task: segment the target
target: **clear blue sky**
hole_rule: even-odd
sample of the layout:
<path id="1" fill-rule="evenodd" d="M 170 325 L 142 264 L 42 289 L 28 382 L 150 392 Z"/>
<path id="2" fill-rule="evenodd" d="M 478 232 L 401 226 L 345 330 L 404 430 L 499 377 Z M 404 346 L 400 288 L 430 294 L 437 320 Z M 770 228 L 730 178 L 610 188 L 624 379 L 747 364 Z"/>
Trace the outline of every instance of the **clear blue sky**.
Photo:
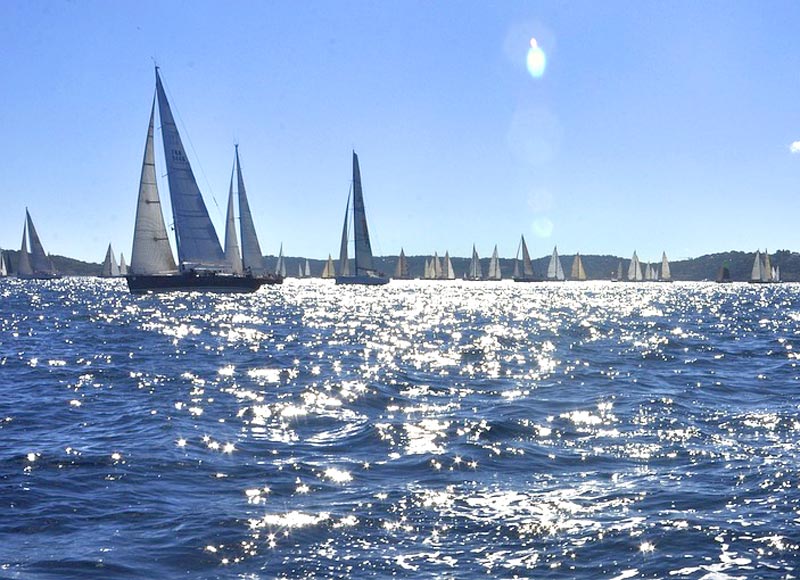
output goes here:
<path id="1" fill-rule="evenodd" d="M 592 1 L 548 2 L 313 1 L 302 2 L 58 1 L 3 1 L 0 23 L 0 208 L 0 247 L 18 249 L 27 205 L 48 252 L 101 262 L 108 242 L 129 257 L 141 160 L 154 85 L 152 56 L 157 59 L 193 165 L 220 235 L 235 140 L 239 142 L 243 171 L 263 250 L 275 254 L 281 241 L 288 255 L 322 258 L 336 253 L 351 173 L 351 149 L 358 151 L 375 254 L 429 254 L 469 255 L 473 242 L 483 257 L 497 244 L 502 255 L 512 257 L 523 232 L 534 256 L 546 255 L 556 243 L 562 253 L 607 253 L 656 260 L 664 249 L 672 259 L 728 249 L 800 249 L 800 155 L 789 150 L 800 137 L 800 3 L 795 1 Z M 532 36 L 548 57 L 544 75 L 535 79 L 525 66 Z"/>

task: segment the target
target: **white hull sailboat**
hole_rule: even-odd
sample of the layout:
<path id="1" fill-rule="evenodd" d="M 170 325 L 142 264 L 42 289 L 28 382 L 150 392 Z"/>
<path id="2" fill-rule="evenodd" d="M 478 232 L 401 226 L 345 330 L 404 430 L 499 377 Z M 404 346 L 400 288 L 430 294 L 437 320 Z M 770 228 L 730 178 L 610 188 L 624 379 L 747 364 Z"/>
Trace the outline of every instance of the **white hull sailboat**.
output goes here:
<path id="1" fill-rule="evenodd" d="M 499 259 L 498 250 L 496 245 L 495 245 L 492 256 L 490 260 L 486 280 L 491 281 L 500 281 L 502 278 L 502 274 Z"/>
<path id="2" fill-rule="evenodd" d="M 374 268 L 373 259 L 367 224 L 360 172 L 357 154 L 353 151 L 352 219 L 354 239 L 354 266 L 351 273 L 348 255 L 348 227 L 351 219 L 350 202 L 349 197 L 343 227 L 340 257 L 340 272 L 335 279 L 337 284 L 383 285 L 389 283 L 389 278 Z"/>
<path id="3" fill-rule="evenodd" d="M 658 278 L 658 282 L 665 282 L 669 283 L 673 282 L 670 265 L 665 252 L 662 252 L 662 259 L 660 276 Z"/>
<path id="4" fill-rule="evenodd" d="M 280 283 L 282 279 L 273 275 L 259 275 L 263 270 L 263 256 L 245 258 L 245 253 L 254 251 L 252 223 L 238 161 L 238 149 L 235 162 L 238 182 L 242 235 L 242 266 L 245 276 L 236 272 L 237 268 L 231 264 L 236 256 L 223 250 L 189 163 L 161 81 L 159 71 L 156 66 L 156 96 L 152 105 L 141 175 L 132 253 L 127 281 L 131 293 L 178 291 L 253 292 L 263 284 Z M 177 249 L 178 260 L 176 265 L 168 239 L 156 181 L 154 143 L 154 120 L 157 103 L 159 112 Z"/>
<path id="5" fill-rule="evenodd" d="M 479 257 L 474 244 L 473 245 L 472 256 L 470 262 L 469 268 L 467 274 L 466 279 L 472 281 L 479 281 L 483 279 L 483 274 L 481 265 Z"/>
<path id="6" fill-rule="evenodd" d="M 571 274 L 570 279 L 574 281 L 586 281 L 587 279 L 586 273 L 584 268 L 580 254 L 576 253 L 571 269 Z"/>
<path id="7" fill-rule="evenodd" d="M 546 278 L 547 281 L 564 281 L 565 277 L 561 261 L 555 246 L 548 266 Z"/>
<path id="8" fill-rule="evenodd" d="M 644 280 L 641 264 L 638 258 L 636 251 L 634 251 L 632 258 L 629 265 L 627 280 L 630 282 L 640 282 Z"/>
<path id="9" fill-rule="evenodd" d="M 402 247 L 395 270 L 393 278 L 396 279 L 401 279 L 403 280 L 410 279 L 409 272 L 409 267 L 407 259 L 404 253 L 404 251 Z"/>
<path id="10" fill-rule="evenodd" d="M 114 253 L 111 244 L 109 244 L 107 250 L 101 269 L 100 277 L 118 277 L 121 275 L 120 268 L 116 261 Z"/>

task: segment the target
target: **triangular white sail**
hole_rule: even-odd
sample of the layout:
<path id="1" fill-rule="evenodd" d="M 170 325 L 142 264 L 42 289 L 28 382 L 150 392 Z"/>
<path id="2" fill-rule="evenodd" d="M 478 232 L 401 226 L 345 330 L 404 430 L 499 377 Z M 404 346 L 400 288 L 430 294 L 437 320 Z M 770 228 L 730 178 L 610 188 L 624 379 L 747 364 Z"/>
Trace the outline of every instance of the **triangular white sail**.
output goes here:
<path id="1" fill-rule="evenodd" d="M 628 281 L 643 281 L 643 275 L 641 265 L 636 252 L 635 250 L 629 266 L 628 273 Z"/>
<path id="2" fill-rule="evenodd" d="M 519 260 L 515 260 L 514 263 L 514 269 L 512 273 L 512 277 L 516 279 L 520 277 Z"/>
<path id="3" fill-rule="evenodd" d="M 350 271 L 348 251 L 348 227 L 350 204 L 350 195 L 348 195 L 341 240 L 339 263 L 339 276 L 350 276 Z"/>
<path id="4" fill-rule="evenodd" d="M 781 282 L 780 266 L 776 265 L 774 268 L 773 282 Z"/>
<path id="5" fill-rule="evenodd" d="M 565 279 L 563 268 L 557 251 L 557 247 L 554 248 L 549 264 L 548 263 L 547 278 L 550 280 L 556 280 L 560 281 Z"/>
<path id="6" fill-rule="evenodd" d="M 762 268 L 762 275 L 761 282 L 772 282 L 772 270 L 770 258 L 769 254 L 767 250 L 765 250 L 763 267 Z"/>
<path id="7" fill-rule="evenodd" d="M 471 258 L 469 270 L 469 279 L 474 280 L 481 280 L 483 277 L 482 269 L 479 257 L 475 247 L 475 245 L 473 245 L 472 257 Z"/>
<path id="8" fill-rule="evenodd" d="M 302 263 L 298 263 L 298 276 L 299 278 L 303 278 L 304 277 L 304 273 L 302 265 Z"/>
<path id="9" fill-rule="evenodd" d="M 283 255 L 283 248 L 281 243 L 275 271 L 276 274 L 283 277 L 286 277 L 286 268 L 285 261 Z"/>
<path id="10" fill-rule="evenodd" d="M 523 236 L 521 236 L 522 264 L 522 273 L 525 278 L 534 278 L 534 272 L 533 267 L 528 248 Z"/>
<path id="11" fill-rule="evenodd" d="M 580 254 L 576 253 L 571 269 L 571 279 L 579 281 L 584 281 L 587 279 Z"/>
<path id="12" fill-rule="evenodd" d="M 156 68 L 156 86 L 165 156 L 179 262 L 182 269 L 190 269 L 198 267 L 229 271 L 222 248 L 191 168 L 169 105 L 158 70 Z"/>
<path id="13" fill-rule="evenodd" d="M 5 252 L 0 249 L 0 277 L 4 277 L 8 275 L 8 267 L 6 261 Z"/>
<path id="14" fill-rule="evenodd" d="M 644 274 L 644 279 L 648 281 L 650 281 L 653 279 L 653 275 L 652 271 L 651 266 L 648 262 L 645 267 Z"/>
<path id="15" fill-rule="evenodd" d="M 335 267 L 330 253 L 328 259 L 325 264 L 321 276 L 323 279 L 327 279 L 335 277 Z"/>
<path id="16" fill-rule="evenodd" d="M 502 275 L 500 265 L 497 247 L 495 244 L 494 250 L 492 256 L 490 260 L 487 278 L 489 280 L 497 281 L 502 279 Z"/>
<path id="17" fill-rule="evenodd" d="M 760 251 L 761 250 L 757 250 L 753 264 L 750 280 L 756 282 L 761 282 L 763 274 L 762 271 L 762 259 Z"/>
<path id="18" fill-rule="evenodd" d="M 660 279 L 663 281 L 671 281 L 672 279 L 670 265 L 665 252 L 662 252 L 662 256 L 661 273 Z"/>
<path id="19" fill-rule="evenodd" d="M 48 277 L 56 275 L 56 271 L 52 262 L 45 252 L 39 237 L 34 226 L 28 211 L 26 207 L 26 218 L 28 231 L 28 235 L 30 240 L 30 264 L 34 275 L 39 276 L 44 276 Z"/>
<path id="20" fill-rule="evenodd" d="M 31 266 L 27 243 L 27 221 L 26 219 L 23 229 L 23 233 L 17 268 L 17 275 L 21 277 L 33 276 L 33 270 Z"/>
<path id="21" fill-rule="evenodd" d="M 428 279 L 432 278 L 431 271 L 431 265 L 430 260 L 426 258 L 424 270 L 423 279 Z"/>
<path id="22" fill-rule="evenodd" d="M 242 263 L 245 271 L 255 276 L 261 276 L 265 274 L 266 270 L 251 212 L 242 175 L 241 166 L 237 145 L 235 149 L 235 161 L 237 177 L 239 211 L 240 217 L 241 249 Z"/>
<path id="23" fill-rule="evenodd" d="M 395 270 L 394 277 L 397 279 L 405 279 L 409 277 L 408 265 L 406 256 L 402 247 Z"/>
<path id="24" fill-rule="evenodd" d="M 122 276 L 126 276 L 128 273 L 128 268 L 123 253 L 120 254 L 119 270 L 119 274 Z"/>
<path id="25" fill-rule="evenodd" d="M 230 182 L 228 199 L 226 217 L 225 242 L 225 258 L 232 273 L 239 275 L 243 274 L 243 269 L 236 228 L 236 223 L 234 205 L 234 175 L 236 170 L 235 161 Z"/>
<path id="26" fill-rule="evenodd" d="M 450 260 L 449 251 L 446 251 L 444 262 L 443 278 L 449 280 L 455 280 L 455 274 L 451 259 Z"/>
<path id="27" fill-rule="evenodd" d="M 310 264 L 308 259 L 305 260 L 304 270 L 303 275 L 304 273 L 304 277 L 311 277 L 311 271 Z"/>
<path id="28" fill-rule="evenodd" d="M 120 275 L 119 268 L 116 262 L 113 250 L 111 244 L 109 244 L 107 250 L 101 270 L 101 277 L 115 277 Z"/>
<path id="29" fill-rule="evenodd" d="M 619 281 L 623 279 L 623 264 L 621 259 L 618 264 L 618 267 L 616 275 L 615 280 Z"/>
<path id="30" fill-rule="evenodd" d="M 439 279 L 443 277 L 443 272 L 442 265 L 437 253 L 435 252 L 433 259 L 432 266 L 432 278 Z"/>
<path id="31" fill-rule="evenodd" d="M 149 125 L 142 165 L 137 205 L 131 261 L 129 270 L 131 275 L 151 275 L 175 273 L 177 269 L 167 234 L 156 179 L 154 145 L 154 122 L 155 100 L 151 109 Z"/>

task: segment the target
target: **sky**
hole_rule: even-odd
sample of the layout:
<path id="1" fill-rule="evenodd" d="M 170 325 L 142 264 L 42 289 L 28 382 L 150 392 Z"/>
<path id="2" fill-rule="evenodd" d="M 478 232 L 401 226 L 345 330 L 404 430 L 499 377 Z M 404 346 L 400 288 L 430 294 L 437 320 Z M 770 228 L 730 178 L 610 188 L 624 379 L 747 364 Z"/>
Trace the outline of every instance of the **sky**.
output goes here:
<path id="1" fill-rule="evenodd" d="M 664 250 L 672 260 L 732 249 L 800 250 L 800 3 L 793 1 L 502 1 L 357 0 L 259 1 L 4 1 L 0 29 L 0 248 L 19 249 L 27 206 L 47 252 L 101 263 L 108 243 L 129 258 L 143 150 L 155 84 L 153 66 L 157 62 L 191 162 L 221 240 L 235 143 L 239 143 L 242 170 L 263 252 L 275 255 L 282 242 L 286 256 L 336 257 L 351 177 L 351 150 L 358 152 L 374 254 L 470 254 L 473 243 L 483 258 L 497 245 L 501 256 L 514 257 L 522 233 L 535 257 L 552 252 L 631 256 L 655 262 Z M 167 182 L 159 186 L 166 208 Z"/>

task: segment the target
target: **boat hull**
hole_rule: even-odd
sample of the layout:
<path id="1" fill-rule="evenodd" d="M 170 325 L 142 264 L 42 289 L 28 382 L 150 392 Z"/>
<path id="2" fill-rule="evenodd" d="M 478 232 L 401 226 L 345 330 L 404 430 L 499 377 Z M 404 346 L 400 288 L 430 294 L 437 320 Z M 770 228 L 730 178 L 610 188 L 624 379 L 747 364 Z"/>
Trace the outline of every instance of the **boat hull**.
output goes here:
<path id="1" fill-rule="evenodd" d="M 21 280 L 54 280 L 62 278 L 62 276 L 58 274 L 30 274 L 32 275 L 17 274 L 16 277 Z"/>
<path id="2" fill-rule="evenodd" d="M 542 282 L 546 280 L 544 280 L 540 278 L 528 277 L 514 277 L 512 278 L 514 282 Z"/>
<path id="3" fill-rule="evenodd" d="M 188 291 L 227 293 L 251 293 L 256 291 L 264 284 L 279 284 L 283 281 L 282 277 L 270 274 L 263 277 L 245 276 L 236 276 L 213 273 L 184 272 L 173 275 L 125 275 L 130 292 L 136 294 L 151 292 L 169 292 Z"/>
<path id="4" fill-rule="evenodd" d="M 383 285 L 389 283 L 389 278 L 380 276 L 358 275 L 354 276 L 336 276 L 335 281 L 337 285 L 342 284 L 378 285 Z"/>

